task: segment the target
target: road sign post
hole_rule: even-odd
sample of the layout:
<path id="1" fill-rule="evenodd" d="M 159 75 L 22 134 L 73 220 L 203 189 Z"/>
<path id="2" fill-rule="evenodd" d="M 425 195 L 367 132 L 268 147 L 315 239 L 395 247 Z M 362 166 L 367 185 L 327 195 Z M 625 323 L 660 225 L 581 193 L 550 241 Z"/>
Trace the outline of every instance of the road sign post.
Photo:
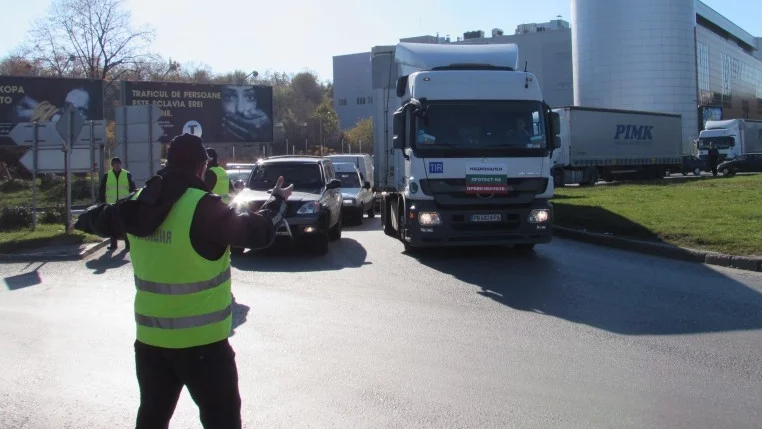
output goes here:
<path id="1" fill-rule="evenodd" d="M 72 150 L 85 123 L 85 119 L 73 105 L 69 104 L 65 108 L 61 117 L 56 124 L 56 129 L 59 133 L 66 141 L 63 146 L 64 152 L 65 170 L 66 206 L 65 204 L 66 218 L 65 230 L 67 234 L 71 232 L 71 158 Z"/>
<path id="2" fill-rule="evenodd" d="M 37 166 L 38 158 L 37 160 L 38 152 L 38 124 L 35 120 L 33 130 L 33 157 L 34 155 L 33 164 L 32 204 L 32 231 L 36 231 L 37 221 Z"/>

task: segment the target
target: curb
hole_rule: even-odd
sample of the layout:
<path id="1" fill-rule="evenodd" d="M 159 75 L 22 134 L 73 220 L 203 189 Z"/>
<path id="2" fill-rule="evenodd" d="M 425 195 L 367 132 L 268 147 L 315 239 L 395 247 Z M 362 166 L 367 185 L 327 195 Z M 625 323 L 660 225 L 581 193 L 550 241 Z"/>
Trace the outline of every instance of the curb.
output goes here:
<path id="1" fill-rule="evenodd" d="M 679 247 L 660 243 L 655 243 L 601 234 L 554 226 L 554 235 L 574 240 L 646 254 L 679 260 L 732 268 L 749 271 L 762 272 L 762 257 L 729 255 L 720 253 Z"/>
<path id="2" fill-rule="evenodd" d="M 91 255 L 104 247 L 109 243 L 109 239 L 105 239 L 78 252 L 47 252 L 16 254 L 0 254 L 0 261 L 7 262 L 32 262 L 55 261 L 72 261 L 81 260 Z"/>

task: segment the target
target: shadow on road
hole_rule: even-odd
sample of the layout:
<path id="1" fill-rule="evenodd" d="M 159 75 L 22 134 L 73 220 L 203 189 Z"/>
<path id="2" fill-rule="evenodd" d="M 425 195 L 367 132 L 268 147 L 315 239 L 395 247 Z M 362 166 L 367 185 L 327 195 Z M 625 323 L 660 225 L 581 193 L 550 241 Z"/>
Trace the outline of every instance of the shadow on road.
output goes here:
<path id="1" fill-rule="evenodd" d="M 104 274 L 107 270 L 119 268 L 131 262 L 127 258 L 127 250 L 123 248 L 120 252 L 116 253 L 114 251 L 110 250 L 106 252 L 98 258 L 87 261 L 85 265 L 87 268 L 93 270 L 93 274 Z"/>
<path id="2" fill-rule="evenodd" d="M 39 273 L 39 269 L 45 265 L 44 261 L 33 270 L 16 275 L 3 278 L 7 288 L 7 289 L 12 291 L 22 289 L 40 284 L 43 282 Z M 24 271 L 32 265 L 28 264 L 24 269 Z"/>
<path id="3" fill-rule="evenodd" d="M 361 244 L 351 238 L 343 237 L 339 241 L 330 243 L 327 254 L 318 256 L 310 252 L 308 248 L 293 244 L 286 241 L 277 243 L 270 248 L 260 251 L 248 251 L 242 255 L 232 255 L 231 260 L 231 265 L 239 270 L 248 271 L 293 272 L 327 271 L 361 267 L 371 263 L 366 261 L 367 252 Z"/>
<path id="4" fill-rule="evenodd" d="M 423 264 L 480 288 L 478 293 L 513 309 L 547 315 L 624 335 L 672 335 L 762 329 L 762 294 L 703 265 L 684 262 L 662 260 L 612 249 L 600 248 L 601 255 L 592 245 L 564 241 L 540 247 L 528 256 L 500 249 L 448 249 L 417 254 L 417 259 Z"/>
<path id="5" fill-rule="evenodd" d="M 237 302 L 233 294 L 232 301 L 232 323 L 231 336 L 235 335 L 235 329 L 247 321 L 247 315 L 250 309 L 250 307 Z"/>
<path id="6" fill-rule="evenodd" d="M 572 204 L 556 203 L 554 206 L 554 216 L 558 224 L 563 227 L 584 230 L 591 232 L 606 234 L 611 233 L 621 237 L 628 237 L 655 242 L 664 243 L 655 233 L 648 228 L 627 218 L 612 212 L 599 206 L 592 206 Z M 558 198 L 554 196 L 554 200 Z"/>

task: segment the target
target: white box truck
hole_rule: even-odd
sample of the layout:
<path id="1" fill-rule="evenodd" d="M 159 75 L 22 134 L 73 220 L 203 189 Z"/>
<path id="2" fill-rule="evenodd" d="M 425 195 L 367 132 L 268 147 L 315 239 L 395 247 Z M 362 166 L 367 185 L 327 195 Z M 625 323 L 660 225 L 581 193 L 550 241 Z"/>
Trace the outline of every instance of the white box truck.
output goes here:
<path id="1" fill-rule="evenodd" d="M 514 44 L 486 45 L 458 45 L 402 43 L 395 46 L 375 46 L 371 53 L 372 70 L 375 180 L 377 189 L 382 192 L 381 214 L 385 234 L 403 241 L 406 248 L 482 245 L 513 245 L 524 251 L 531 250 L 535 244 L 551 242 L 553 215 L 550 201 L 554 190 L 550 174 L 550 155 L 560 141 L 554 130 L 551 109 L 545 104 L 536 77 L 518 68 L 518 47 Z"/>
<path id="2" fill-rule="evenodd" d="M 705 125 L 705 129 L 700 132 L 697 144 L 698 155 L 702 159 L 708 158 L 708 150 L 712 144 L 718 149 L 720 161 L 727 159 L 734 159 L 746 153 L 762 152 L 762 121 L 757 120 L 737 119 L 728 119 L 730 120 L 711 121 L 707 121 Z"/>
<path id="3" fill-rule="evenodd" d="M 681 115 L 651 112 L 605 109 L 573 106 L 553 109 L 560 117 L 561 148 L 553 153 L 553 175 L 555 186 L 570 184 L 590 185 L 600 180 L 611 181 L 618 179 L 636 178 L 640 179 L 663 178 L 668 171 L 681 172 L 683 163 Z"/>

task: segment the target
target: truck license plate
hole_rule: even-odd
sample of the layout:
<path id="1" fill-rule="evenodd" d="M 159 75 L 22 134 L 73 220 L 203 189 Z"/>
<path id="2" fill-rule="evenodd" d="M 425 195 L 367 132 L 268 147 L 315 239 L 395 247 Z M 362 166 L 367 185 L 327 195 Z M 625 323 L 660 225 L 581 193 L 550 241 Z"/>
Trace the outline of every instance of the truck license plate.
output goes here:
<path id="1" fill-rule="evenodd" d="M 473 214 L 475 215 L 471 215 L 471 222 L 499 222 L 503 219 L 502 218 L 501 214 Z"/>

